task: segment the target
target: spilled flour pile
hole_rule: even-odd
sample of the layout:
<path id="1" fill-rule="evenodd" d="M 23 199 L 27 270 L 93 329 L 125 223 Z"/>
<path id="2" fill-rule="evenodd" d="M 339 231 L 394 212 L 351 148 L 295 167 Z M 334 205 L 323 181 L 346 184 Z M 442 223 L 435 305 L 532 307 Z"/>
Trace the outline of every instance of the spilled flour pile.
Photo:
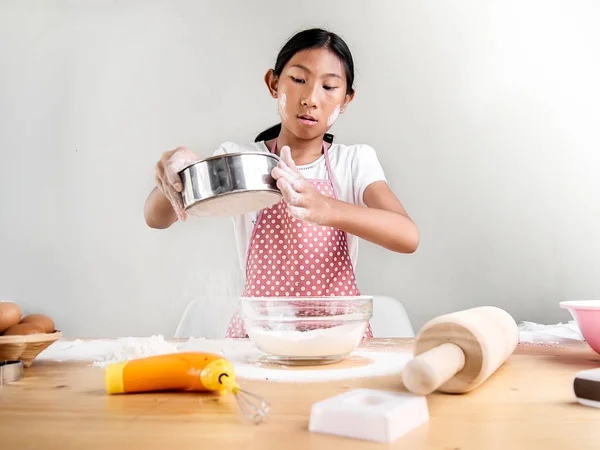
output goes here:
<path id="1" fill-rule="evenodd" d="M 584 339 L 575 321 L 573 320 L 566 323 L 549 324 L 548 325 L 525 321 L 520 323 L 519 327 L 520 343 L 546 344 L 552 344 L 556 345 L 576 341 L 583 341 Z"/>
<path id="2" fill-rule="evenodd" d="M 109 364 L 119 362 L 151 356 L 173 353 L 178 352 L 178 348 L 169 343 L 161 336 L 153 336 L 149 338 L 128 338 L 123 340 L 120 344 L 115 346 L 108 352 L 100 356 L 93 364 L 99 367 L 104 367 Z"/>
<path id="3" fill-rule="evenodd" d="M 61 339 L 53 344 L 41 353 L 36 359 L 44 359 L 58 361 L 91 361 L 95 367 L 104 367 L 111 363 L 125 361 L 138 358 L 163 354 L 178 352 L 178 348 L 173 344 L 169 343 L 161 336 L 152 336 L 150 337 L 132 337 L 116 339 L 102 339 L 86 341 L 78 339 L 73 341 Z"/>

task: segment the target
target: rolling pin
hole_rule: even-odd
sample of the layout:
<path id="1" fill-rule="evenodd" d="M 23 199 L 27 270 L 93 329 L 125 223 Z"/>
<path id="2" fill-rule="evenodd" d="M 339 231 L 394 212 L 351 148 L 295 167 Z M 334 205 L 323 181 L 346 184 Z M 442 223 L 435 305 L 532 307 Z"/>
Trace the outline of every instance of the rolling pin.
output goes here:
<path id="1" fill-rule="evenodd" d="M 406 389 L 415 394 L 427 395 L 435 391 L 456 394 L 465 393 L 477 388 L 483 383 L 512 355 L 519 341 L 518 326 L 509 313 L 497 307 L 485 306 L 460 311 L 440 316 L 427 322 L 416 336 L 413 350 L 414 358 L 407 363 L 402 373 L 402 380 Z"/>

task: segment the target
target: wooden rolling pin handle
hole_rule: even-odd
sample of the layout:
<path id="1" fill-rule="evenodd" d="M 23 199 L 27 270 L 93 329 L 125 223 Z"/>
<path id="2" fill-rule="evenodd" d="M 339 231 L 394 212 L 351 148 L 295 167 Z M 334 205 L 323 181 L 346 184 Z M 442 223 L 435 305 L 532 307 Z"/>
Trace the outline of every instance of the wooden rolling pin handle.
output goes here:
<path id="1" fill-rule="evenodd" d="M 462 370 L 465 364 L 465 357 L 464 353 L 460 347 L 451 343 L 445 343 L 417 356 L 407 363 L 402 372 L 402 380 L 406 388 L 411 392 L 418 395 L 428 395 L 436 390 L 460 371 Z"/>

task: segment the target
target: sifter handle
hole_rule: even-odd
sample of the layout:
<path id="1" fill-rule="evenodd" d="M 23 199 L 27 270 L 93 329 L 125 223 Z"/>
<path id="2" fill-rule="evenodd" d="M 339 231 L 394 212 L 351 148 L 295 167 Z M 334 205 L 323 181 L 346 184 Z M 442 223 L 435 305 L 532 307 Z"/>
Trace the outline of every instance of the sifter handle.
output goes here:
<path id="1" fill-rule="evenodd" d="M 451 343 L 446 343 L 435 347 L 415 357 L 407 363 L 402 372 L 402 380 L 406 388 L 411 392 L 418 395 L 428 395 L 436 390 L 455 375 L 462 370 L 465 364 L 465 357 L 464 353 L 460 347 Z"/>

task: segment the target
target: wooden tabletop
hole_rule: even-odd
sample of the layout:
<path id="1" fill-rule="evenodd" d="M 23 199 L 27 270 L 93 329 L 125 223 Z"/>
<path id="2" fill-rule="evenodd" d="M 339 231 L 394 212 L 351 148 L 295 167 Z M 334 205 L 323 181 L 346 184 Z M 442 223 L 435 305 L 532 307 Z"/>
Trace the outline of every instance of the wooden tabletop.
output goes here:
<path id="1" fill-rule="evenodd" d="M 102 370 L 81 362 L 36 361 L 25 373 L 24 380 L 0 387 L 0 450 L 44 449 L 145 449 L 215 449 L 349 449 L 390 448 L 406 449 L 475 450 L 600 449 L 600 410 L 579 405 L 572 394 L 573 377 L 580 370 L 600 367 L 600 356 L 583 343 L 562 348 L 519 345 L 514 355 L 479 389 L 464 395 L 431 394 L 428 399 L 430 421 L 391 444 L 377 444 L 308 432 L 309 411 L 313 403 L 357 387 L 393 390 L 403 389 L 398 378 L 385 377 L 298 384 L 261 381 L 243 381 L 244 387 L 267 398 L 272 405 L 269 422 L 258 425 L 249 424 L 237 415 L 235 401 L 231 396 L 219 397 L 201 394 L 164 393 L 112 396 L 105 395 Z M 392 351 L 409 351 L 411 340 L 374 341 L 372 345 Z"/>

